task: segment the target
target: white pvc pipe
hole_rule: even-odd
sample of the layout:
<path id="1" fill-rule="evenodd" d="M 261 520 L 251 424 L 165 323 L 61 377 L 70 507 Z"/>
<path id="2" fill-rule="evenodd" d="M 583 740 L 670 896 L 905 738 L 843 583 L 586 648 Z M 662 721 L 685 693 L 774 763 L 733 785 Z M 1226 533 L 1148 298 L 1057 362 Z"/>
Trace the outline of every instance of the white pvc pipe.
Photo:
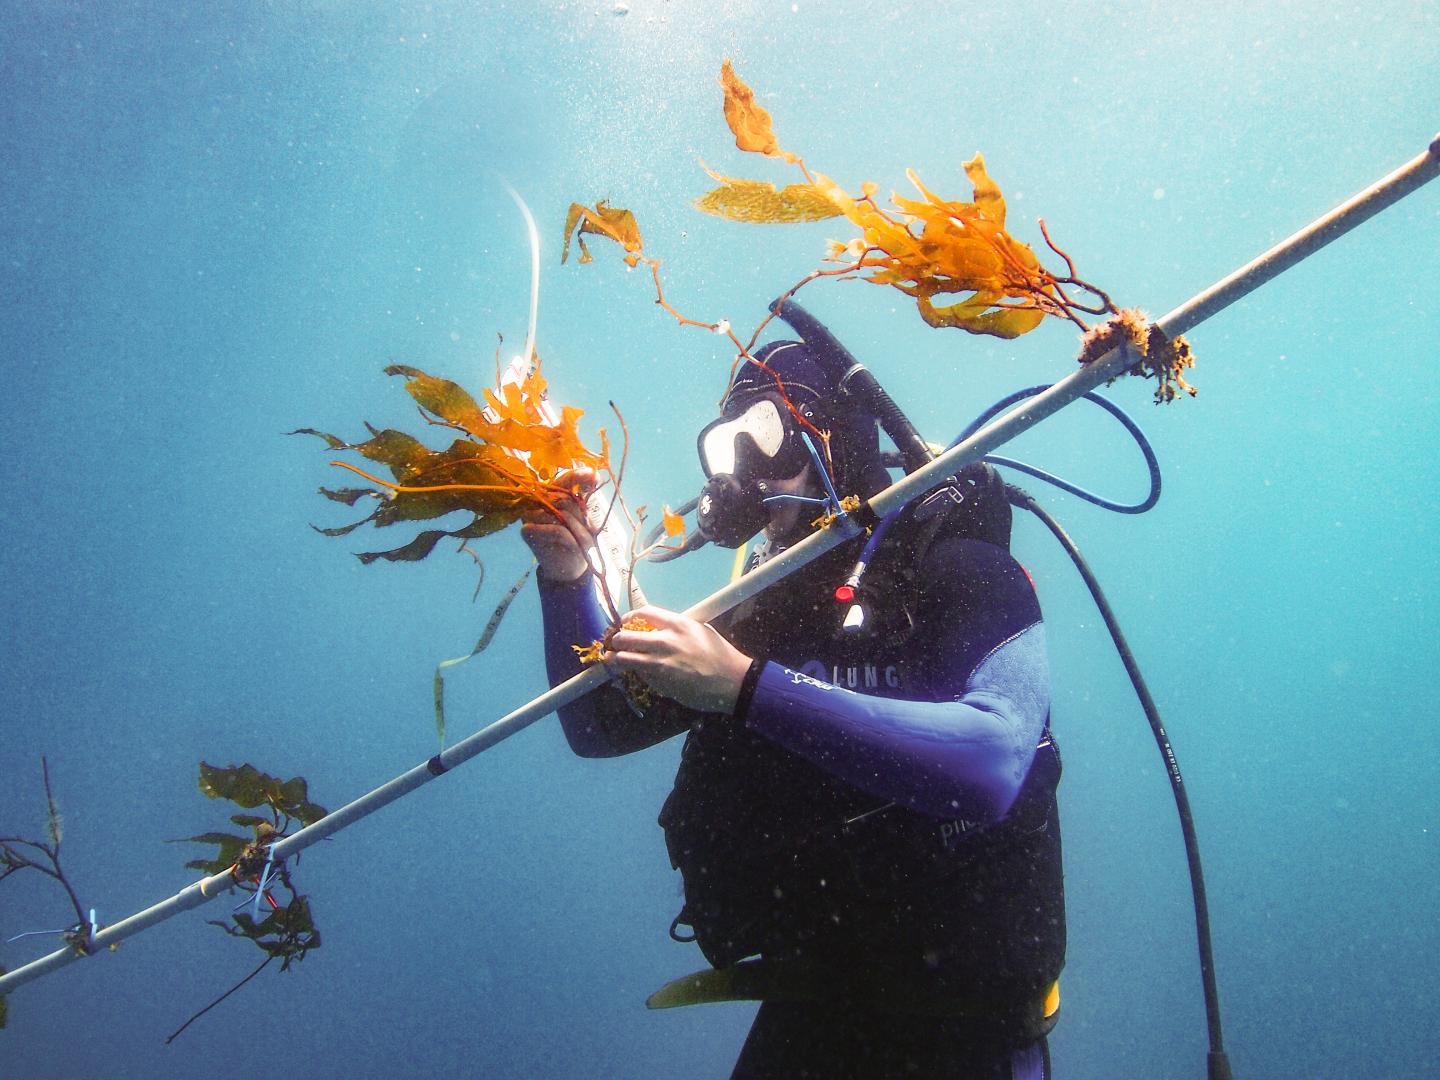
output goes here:
<path id="1" fill-rule="evenodd" d="M 1427 151 L 1160 319 L 1157 324 L 1171 338 L 1195 326 L 1440 174 L 1440 138 L 1437 134 Z M 603 668 L 594 665 L 444 751 L 272 846 L 274 861 L 279 863 L 407 794 L 596 688 L 608 678 Z M 1134 362 L 1122 349 L 1115 349 L 982 427 L 969 438 L 875 496 L 868 505 L 879 517 L 907 503 L 967 464 L 977 460 L 1097 386 L 1126 371 Z M 774 559 L 691 607 L 686 614 L 708 621 L 856 535 L 860 527 L 843 518 L 836 526 L 815 532 Z M 179 913 L 198 906 L 235 886 L 228 873 L 211 876 L 93 936 L 93 951 L 100 951 Z M 1 995 L 82 957 L 67 946 L 0 977 Z"/>

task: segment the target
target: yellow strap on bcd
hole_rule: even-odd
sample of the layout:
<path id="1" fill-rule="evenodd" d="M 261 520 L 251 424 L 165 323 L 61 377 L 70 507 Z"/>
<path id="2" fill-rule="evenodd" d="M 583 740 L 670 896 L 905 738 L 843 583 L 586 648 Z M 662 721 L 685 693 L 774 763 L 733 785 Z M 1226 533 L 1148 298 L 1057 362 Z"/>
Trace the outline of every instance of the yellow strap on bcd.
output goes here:
<path id="1" fill-rule="evenodd" d="M 794 1002 L 821 1001 L 834 997 L 835 981 L 812 969 L 752 959 L 722 969 L 708 968 L 673 980 L 651 995 L 646 1001 L 647 1009 L 666 1009 L 702 1004 L 742 1001 L 781 1001 Z M 985 1001 L 979 999 L 908 997 L 902 994 L 888 994 L 876 1001 L 879 1008 L 910 1014 L 980 1018 L 986 1015 Z M 1057 1022 L 1060 1000 L 1058 980 L 1051 984 L 1026 1025 L 1034 1029 L 1036 1036 L 1047 1033 Z"/>

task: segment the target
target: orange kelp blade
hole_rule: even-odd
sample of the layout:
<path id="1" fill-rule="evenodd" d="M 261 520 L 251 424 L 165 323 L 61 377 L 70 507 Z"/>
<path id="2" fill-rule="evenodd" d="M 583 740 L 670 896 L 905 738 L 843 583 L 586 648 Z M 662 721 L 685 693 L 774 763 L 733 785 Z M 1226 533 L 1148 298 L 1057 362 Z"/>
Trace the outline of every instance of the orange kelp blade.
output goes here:
<path id="1" fill-rule="evenodd" d="M 797 162 L 797 156 L 780 148 L 773 130 L 770 113 L 756 102 L 753 91 L 736 74 L 730 61 L 727 57 L 722 64 L 720 80 L 724 95 L 724 113 L 727 124 L 734 135 L 737 149 L 780 157 L 790 163 Z"/>
<path id="2" fill-rule="evenodd" d="M 561 263 L 567 260 L 572 236 L 578 239 L 581 264 L 593 261 L 583 238 L 584 234 L 603 236 L 621 245 L 627 253 L 624 258 L 628 266 L 637 266 L 642 248 L 638 224 L 631 210 L 608 206 L 608 200 L 599 200 L 593 208 L 572 202 L 567 215 Z"/>

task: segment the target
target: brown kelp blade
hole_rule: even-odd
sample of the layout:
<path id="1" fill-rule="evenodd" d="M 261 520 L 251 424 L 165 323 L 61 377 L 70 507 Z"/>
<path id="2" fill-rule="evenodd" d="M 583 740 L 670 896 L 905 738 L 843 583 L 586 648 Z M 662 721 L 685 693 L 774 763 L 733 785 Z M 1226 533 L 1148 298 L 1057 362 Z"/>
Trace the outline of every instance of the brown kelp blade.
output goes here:
<path id="1" fill-rule="evenodd" d="M 202 761 L 199 766 L 199 788 L 208 798 L 229 800 L 242 807 L 249 808 L 265 805 L 307 826 L 325 817 L 326 809 L 308 800 L 308 786 L 304 776 L 281 781 L 247 764 L 222 768 L 210 765 Z"/>

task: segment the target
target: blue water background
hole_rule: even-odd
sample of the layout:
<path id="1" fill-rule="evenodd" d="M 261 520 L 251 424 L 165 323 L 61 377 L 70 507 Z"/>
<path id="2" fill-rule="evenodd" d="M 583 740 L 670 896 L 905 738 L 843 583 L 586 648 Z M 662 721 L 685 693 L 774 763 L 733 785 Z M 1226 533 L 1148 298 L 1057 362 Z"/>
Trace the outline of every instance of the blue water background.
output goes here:
<path id="1" fill-rule="evenodd" d="M 902 188 L 910 165 L 938 192 L 969 196 L 959 163 L 980 149 L 1009 201 L 1013 232 L 1038 246 L 1036 216 L 1116 300 L 1161 314 L 1423 149 L 1440 125 L 1440 16 L 1432 3 L 967 4 L 917 3 L 559 3 L 480 4 L 7 4 L 2 15 L 4 508 L 0 530 L 5 635 L 0 653 L 0 833 L 41 833 L 40 755 L 46 754 L 65 822 L 64 862 L 84 900 L 112 922 L 185 886 L 193 850 L 163 843 L 224 824 L 194 784 L 199 759 L 309 777 L 314 798 L 334 808 L 435 752 L 429 680 L 436 661 L 465 652 L 528 555 L 513 531 L 478 544 L 489 574 L 477 603 L 471 560 L 441 552 L 419 566 L 362 566 L 348 553 L 408 539 L 369 532 L 328 540 L 307 526 L 349 520 L 314 489 L 346 482 L 319 442 L 282 433 L 306 425 L 359 437 L 362 423 L 419 426 L 389 362 L 411 363 L 478 388 L 490 375 L 497 330 L 517 349 L 529 299 L 524 227 L 495 175 L 502 172 L 535 208 L 545 244 L 539 346 L 555 395 L 611 429 L 609 398 L 629 420 L 631 503 L 678 503 L 699 487 L 692 434 L 720 394 L 731 352 L 722 339 L 676 325 L 602 240 L 593 266 L 558 265 L 566 205 L 605 197 L 636 212 L 671 298 L 686 314 L 753 327 L 767 300 L 810 270 L 844 222 L 773 228 L 724 223 L 688 207 L 709 186 L 696 158 L 723 172 L 790 182 L 783 165 L 735 152 L 722 122 L 715 74 L 727 54 L 773 114 L 781 142 L 845 184 Z M 1440 1055 L 1427 1013 L 1437 945 L 1437 579 L 1435 365 L 1440 188 L 1418 193 L 1194 332 L 1200 397 L 1156 410 L 1139 381 L 1112 389 L 1143 421 L 1164 464 L 1165 498 L 1149 516 L 1123 519 L 1030 485 L 1077 536 L 1110 594 L 1174 735 L 1201 832 L 1231 1056 L 1240 1077 L 1420 1076 Z M 20 1077 L 288 1076 L 725 1077 L 753 1009 L 749 1005 L 647 1013 L 645 995 L 703 960 L 664 934 L 680 900 L 654 818 L 674 772 L 677 744 L 614 762 L 572 758 L 552 718 L 307 854 L 296 875 L 313 900 L 325 945 L 287 975 L 268 971 L 166 1048 L 163 1037 L 256 964 L 260 952 L 205 925 L 219 902 L 15 992 L 0 1046 L 0 1075 Z M 1183 852 L 1161 761 L 1093 608 L 1065 558 L 1034 521 L 1018 520 L 1015 549 L 1037 579 L 1052 643 L 1071 941 L 1053 1059 L 1062 1078 L 1202 1076 L 1204 1025 Z M 817 283 L 803 298 L 868 362 L 931 438 L 947 438 L 997 396 L 1072 370 L 1075 333 L 1057 322 L 1011 343 L 926 328 L 903 296 L 862 284 Z M 465 734 L 545 688 L 534 589 L 517 602 L 490 652 L 450 677 L 451 732 Z M 1119 430 L 1077 407 L 1009 448 L 1083 482 L 1138 499 L 1144 470 Z M 64 924 L 70 909 L 53 883 L 25 873 L 0 885 L 0 934 Z M 653 600 L 684 607 L 725 579 L 727 558 L 704 554 L 646 577 Z M 11 969 L 52 947 L 33 939 L 0 948 Z"/>

